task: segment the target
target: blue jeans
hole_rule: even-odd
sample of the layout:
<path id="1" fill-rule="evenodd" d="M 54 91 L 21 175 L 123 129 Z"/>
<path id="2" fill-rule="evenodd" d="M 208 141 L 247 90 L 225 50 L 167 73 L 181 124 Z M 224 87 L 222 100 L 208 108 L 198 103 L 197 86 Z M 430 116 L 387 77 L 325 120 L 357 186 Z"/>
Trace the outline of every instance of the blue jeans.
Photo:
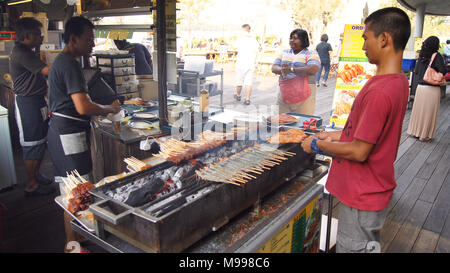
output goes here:
<path id="1" fill-rule="evenodd" d="M 325 82 L 327 81 L 329 72 L 330 70 L 330 63 L 322 63 L 316 75 L 316 83 L 319 82 L 320 82 L 320 78 L 322 73 L 322 69 L 325 68 L 325 70 L 323 80 Z"/>

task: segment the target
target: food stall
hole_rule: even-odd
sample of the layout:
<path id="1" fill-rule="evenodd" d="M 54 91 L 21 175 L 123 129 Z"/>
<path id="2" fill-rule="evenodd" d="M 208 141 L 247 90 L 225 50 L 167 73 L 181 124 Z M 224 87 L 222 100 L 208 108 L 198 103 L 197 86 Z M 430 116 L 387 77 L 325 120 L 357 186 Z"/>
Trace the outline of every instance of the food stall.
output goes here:
<path id="1" fill-rule="evenodd" d="M 236 126 L 236 120 L 228 124 L 225 113 L 212 118 L 206 126 L 209 130 L 204 130 L 192 141 L 185 141 L 172 135 L 156 138 L 159 148 L 152 156 L 138 160 L 132 157 L 123 159 L 129 172 L 116 176 L 108 181 L 103 180 L 90 190 L 91 198 L 89 205 L 90 219 L 73 211 L 74 219 L 71 224 L 73 229 L 95 243 L 111 252 L 310 252 L 317 252 L 320 234 L 323 186 L 316 184 L 328 171 L 328 162 L 316 161 L 315 155 L 305 153 L 298 143 L 309 134 L 315 133 L 317 129 L 299 129 L 307 120 L 312 121 L 308 116 L 282 115 L 270 117 L 256 122 L 248 122 L 243 126 Z M 69 188 L 71 183 L 76 185 L 83 181 L 67 177 Z M 58 196 L 56 202 L 64 207 L 62 198 L 70 198 Z M 321 120 L 312 125 L 320 124 Z M 267 134 L 261 132 L 267 129 Z"/>
<path id="2" fill-rule="evenodd" d="M 240 124 L 235 119 L 227 121 L 231 114 L 219 106 L 209 105 L 207 96 L 203 96 L 198 102 L 183 97 L 167 95 L 172 73 L 176 76 L 176 66 L 171 66 L 170 43 L 172 32 L 166 28 L 166 3 L 175 1 L 156 1 L 153 7 L 117 8 L 97 6 L 96 10 L 81 12 L 89 18 L 107 16 L 156 13 L 157 18 L 155 26 L 156 36 L 153 77 L 150 89 L 157 99 L 145 98 L 146 88 L 141 86 L 136 95 L 123 98 L 123 119 L 96 117 L 92 118 L 91 145 L 93 164 L 93 181 L 87 181 L 75 170 L 63 179 L 62 194 L 55 198 L 56 203 L 73 217 L 72 228 L 86 238 L 112 252 L 317 252 L 320 233 L 323 187 L 315 183 L 328 172 L 328 163 L 316 161 L 314 154 L 306 154 L 298 144 L 304 137 L 315 132 L 315 128 L 304 132 L 299 129 L 304 121 L 294 116 L 275 116 L 254 122 L 248 120 Z M 92 100 L 102 101 L 118 95 L 117 86 L 105 85 L 102 75 L 96 70 L 84 69 Z M 124 3 L 129 1 L 111 1 L 110 4 Z M 100 31 L 113 27 L 99 26 Z M 169 13 L 169 19 L 175 21 L 175 17 Z M 170 41 L 166 45 L 166 33 Z M 145 30 L 137 25 L 135 29 Z"/>

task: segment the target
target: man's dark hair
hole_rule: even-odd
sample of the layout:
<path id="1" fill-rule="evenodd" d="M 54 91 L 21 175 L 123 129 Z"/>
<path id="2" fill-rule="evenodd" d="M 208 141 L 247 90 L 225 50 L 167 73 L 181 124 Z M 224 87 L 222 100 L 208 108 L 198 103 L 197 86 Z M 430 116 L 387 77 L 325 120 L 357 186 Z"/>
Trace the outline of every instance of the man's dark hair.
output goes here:
<path id="1" fill-rule="evenodd" d="M 323 42 L 327 42 L 328 40 L 328 35 L 327 34 L 323 34 L 321 37 L 321 41 Z"/>
<path id="2" fill-rule="evenodd" d="M 370 22 L 369 29 L 373 31 L 377 38 L 381 33 L 386 32 L 392 36 L 395 50 L 396 51 L 405 49 L 407 43 L 411 33 L 411 26 L 409 18 L 407 14 L 402 10 L 398 8 L 393 7 L 385 8 L 376 11 L 371 14 L 365 19 L 364 24 L 368 25 Z"/>
<path id="3" fill-rule="evenodd" d="M 64 44 L 68 44 L 70 40 L 70 36 L 73 35 L 79 37 L 83 34 L 84 28 L 85 26 L 89 28 L 90 29 L 94 29 L 94 25 L 87 19 L 83 17 L 79 16 L 75 17 L 73 17 L 67 21 L 65 25 L 63 39 L 64 37 Z"/>
<path id="4" fill-rule="evenodd" d="M 249 24 L 244 24 L 240 27 L 243 28 L 248 27 L 249 30 L 251 30 L 251 28 Z"/>
<path id="5" fill-rule="evenodd" d="M 293 35 L 293 34 L 297 34 L 297 36 L 300 40 L 302 44 L 303 48 L 305 48 L 309 47 L 310 44 L 308 35 L 307 31 L 306 31 L 302 29 L 295 29 L 290 33 L 290 37 L 294 36 Z"/>
<path id="6" fill-rule="evenodd" d="M 42 23 L 35 19 L 31 17 L 25 17 L 20 19 L 16 22 L 16 24 L 15 29 L 18 41 L 24 41 L 27 35 L 33 34 L 35 31 L 43 26 Z"/>
<path id="7" fill-rule="evenodd" d="M 448 40 L 447 39 L 446 44 L 450 44 L 450 40 Z"/>

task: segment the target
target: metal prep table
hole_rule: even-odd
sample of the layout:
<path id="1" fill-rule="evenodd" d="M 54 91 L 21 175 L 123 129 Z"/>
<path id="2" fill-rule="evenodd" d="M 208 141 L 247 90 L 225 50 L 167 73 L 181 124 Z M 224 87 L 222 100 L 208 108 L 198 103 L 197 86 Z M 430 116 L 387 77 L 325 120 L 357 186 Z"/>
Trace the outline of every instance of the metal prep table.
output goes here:
<path id="1" fill-rule="evenodd" d="M 316 183 L 328 173 L 328 164 L 318 161 L 313 170 L 306 170 L 277 189 L 251 208 L 246 210 L 215 231 L 211 233 L 185 250 L 186 253 L 234 253 L 271 252 L 302 252 L 307 251 L 318 252 L 322 211 L 323 186 Z M 91 233 L 74 220 L 71 223 L 72 229 L 87 239 L 109 252 L 118 253 L 142 253 L 142 250 L 106 231 L 104 235 Z"/>

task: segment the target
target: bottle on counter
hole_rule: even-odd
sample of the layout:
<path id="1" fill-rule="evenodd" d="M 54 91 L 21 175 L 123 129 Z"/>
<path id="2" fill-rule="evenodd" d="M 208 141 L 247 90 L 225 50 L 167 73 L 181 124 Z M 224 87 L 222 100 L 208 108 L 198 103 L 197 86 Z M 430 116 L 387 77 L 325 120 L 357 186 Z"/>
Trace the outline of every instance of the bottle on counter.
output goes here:
<path id="1" fill-rule="evenodd" d="M 203 86 L 203 88 L 200 92 L 200 104 L 199 102 L 200 108 L 200 112 L 204 113 L 208 113 L 209 103 L 209 92 Z"/>

